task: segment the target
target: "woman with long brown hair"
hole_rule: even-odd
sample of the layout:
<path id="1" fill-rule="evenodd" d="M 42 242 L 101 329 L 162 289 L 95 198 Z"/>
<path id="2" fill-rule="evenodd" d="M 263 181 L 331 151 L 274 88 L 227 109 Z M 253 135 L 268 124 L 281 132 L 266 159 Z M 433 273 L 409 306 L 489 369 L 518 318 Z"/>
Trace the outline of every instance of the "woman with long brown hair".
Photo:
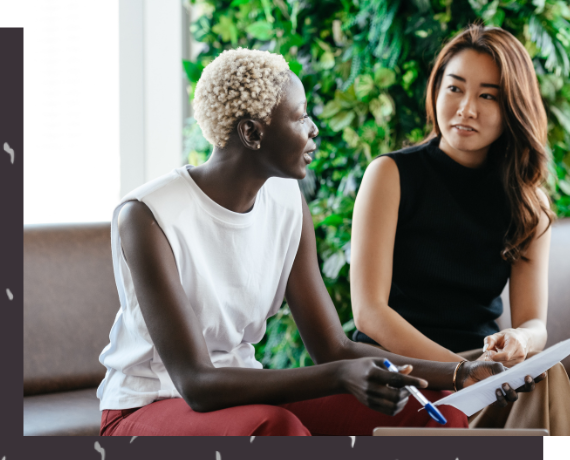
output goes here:
<path id="1" fill-rule="evenodd" d="M 352 235 L 351 291 L 356 327 L 355 340 L 380 346 L 395 353 L 421 359 L 458 362 L 468 359 L 491 360 L 511 367 L 543 349 L 546 343 L 547 273 L 552 215 L 547 196 L 541 188 L 547 173 L 547 120 L 531 59 L 522 44 L 506 30 L 472 25 L 446 44 L 438 55 L 428 83 L 426 99 L 427 120 L 433 131 L 418 145 L 378 157 L 367 169 L 355 204 Z M 562 366 L 558 364 L 537 387 L 544 390 L 521 396 L 520 400 L 497 413 L 498 407 L 491 407 L 474 417 L 470 426 L 546 427 L 554 434 L 570 434 L 570 384 Z M 501 331 L 495 321 L 503 313 L 501 294 L 509 281 L 512 327 Z M 525 411 L 521 406 L 530 407 L 522 401 L 529 398 L 540 400 L 543 410 Z M 556 405 L 548 403 L 548 388 L 559 398 Z"/>

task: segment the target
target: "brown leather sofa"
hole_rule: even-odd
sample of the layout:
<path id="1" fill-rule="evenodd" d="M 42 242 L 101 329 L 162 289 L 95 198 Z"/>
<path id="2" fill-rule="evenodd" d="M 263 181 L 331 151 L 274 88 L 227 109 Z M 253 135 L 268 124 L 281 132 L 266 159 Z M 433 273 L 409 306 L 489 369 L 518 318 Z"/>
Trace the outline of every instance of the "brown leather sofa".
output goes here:
<path id="1" fill-rule="evenodd" d="M 96 388 L 104 376 L 105 369 L 97 360 L 101 350 L 107 345 L 110 329 L 119 307 L 119 300 L 114 281 L 111 258 L 109 223 L 92 224 L 25 226 L 24 231 L 24 435 L 99 435 L 100 415 Z M 549 279 L 548 346 L 570 337 L 570 218 L 555 224 L 552 237 Z M 509 327 L 508 311 L 501 320 L 501 327 Z M 570 373 L 570 358 L 563 363 Z"/>
<path id="2" fill-rule="evenodd" d="M 98 435 L 101 416 L 96 395 L 96 388 L 104 376 L 106 368 L 98 362 L 98 356 L 109 340 L 109 332 L 120 305 L 112 267 L 109 223 L 93 224 L 25 226 L 24 231 L 24 435 Z"/>

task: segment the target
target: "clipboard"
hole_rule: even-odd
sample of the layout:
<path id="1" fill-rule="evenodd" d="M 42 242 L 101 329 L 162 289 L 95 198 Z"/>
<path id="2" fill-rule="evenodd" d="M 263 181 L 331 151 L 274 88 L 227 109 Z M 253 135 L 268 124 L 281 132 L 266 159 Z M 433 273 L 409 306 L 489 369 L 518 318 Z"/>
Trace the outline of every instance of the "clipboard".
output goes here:
<path id="1" fill-rule="evenodd" d="M 501 387 L 502 383 L 507 383 L 513 388 L 518 388 L 524 385 L 524 377 L 529 374 L 534 378 L 552 367 L 570 354 L 570 338 L 557 344 L 499 374 L 490 377 L 433 403 L 434 406 L 446 405 L 450 405 L 470 416 L 496 401 L 495 390 Z"/>

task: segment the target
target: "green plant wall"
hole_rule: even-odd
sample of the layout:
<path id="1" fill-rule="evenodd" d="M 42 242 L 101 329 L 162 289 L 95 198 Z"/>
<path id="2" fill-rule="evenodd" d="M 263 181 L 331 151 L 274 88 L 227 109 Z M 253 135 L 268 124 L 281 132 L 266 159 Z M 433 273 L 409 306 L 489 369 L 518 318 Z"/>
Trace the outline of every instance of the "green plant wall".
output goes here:
<path id="1" fill-rule="evenodd" d="M 566 1 L 557 0 L 321 0 L 313 2 L 293 0 L 193 0 L 194 14 L 191 32 L 202 49 L 196 60 L 183 62 L 188 77 L 190 98 L 203 68 L 225 49 L 244 47 L 267 50 L 284 55 L 292 70 L 302 79 L 307 95 L 310 114 L 320 130 L 316 156 L 301 187 L 309 203 L 316 231 L 319 259 L 324 280 L 339 313 L 345 332 L 350 335 L 354 329 L 350 304 L 350 292 L 348 279 L 352 213 L 355 197 L 365 169 L 374 157 L 421 140 L 429 130 L 425 125 L 425 90 L 431 65 L 442 44 L 467 25 L 477 20 L 508 30 L 520 40 L 533 58 L 549 120 L 549 148 L 552 154 L 551 175 L 547 184 L 557 216 L 570 216 L 570 9 Z M 297 367 L 313 363 L 302 343 L 286 304 L 269 322 L 266 337 L 257 347 L 257 356 L 265 366 L 275 368 Z M 211 149 L 194 120 L 189 118 L 185 130 L 185 154 L 189 163 L 198 164 L 205 161 Z"/>

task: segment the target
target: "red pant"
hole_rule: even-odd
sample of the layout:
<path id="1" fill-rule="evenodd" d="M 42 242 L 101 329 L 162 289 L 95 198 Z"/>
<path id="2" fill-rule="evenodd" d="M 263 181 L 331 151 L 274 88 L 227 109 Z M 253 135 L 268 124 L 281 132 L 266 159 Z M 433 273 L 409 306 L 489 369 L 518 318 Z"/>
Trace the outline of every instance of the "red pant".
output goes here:
<path id="1" fill-rule="evenodd" d="M 336 395 L 277 406 L 259 404 L 233 407 L 216 411 L 203 413 L 195 412 L 180 398 L 157 401 L 141 408 L 122 410 L 104 410 L 102 415 L 101 436 L 266 436 L 357 435 L 361 436 L 372 435 L 373 429 L 380 426 L 441 427 L 424 410 L 418 411 L 421 405 L 411 396 L 407 405 L 398 415 L 392 417 L 370 409 L 362 404 L 353 395 Z M 448 422 L 444 427 L 467 428 L 468 422 L 465 414 L 450 406 L 441 406 L 440 410 Z M 448 392 L 421 390 L 428 400 L 434 401 L 446 396 Z"/>

